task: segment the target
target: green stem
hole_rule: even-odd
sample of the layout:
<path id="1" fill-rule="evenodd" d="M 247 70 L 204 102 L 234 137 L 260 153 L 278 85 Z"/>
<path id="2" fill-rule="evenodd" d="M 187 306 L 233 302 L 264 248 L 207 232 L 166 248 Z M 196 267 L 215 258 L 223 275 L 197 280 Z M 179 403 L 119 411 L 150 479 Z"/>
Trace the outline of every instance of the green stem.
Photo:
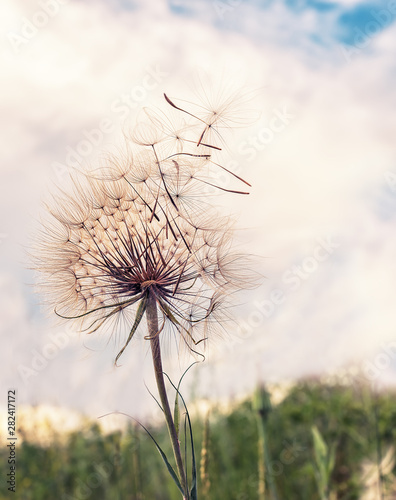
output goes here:
<path id="1" fill-rule="evenodd" d="M 384 500 L 383 478 L 382 469 L 382 456 L 381 441 L 379 429 L 379 396 L 380 395 L 376 394 L 376 399 L 374 403 L 375 430 L 375 434 L 377 451 L 377 463 L 378 477 L 379 479 L 378 484 L 380 499 Z"/>
<path id="2" fill-rule="evenodd" d="M 182 457 L 178 437 L 169 404 L 163 374 L 159 336 L 158 316 L 155 296 L 149 291 L 147 301 L 146 312 L 148 328 L 150 339 L 155 376 L 159 394 L 167 425 L 178 470 L 180 478 L 180 482 L 184 493 L 184 499 L 188 499 L 188 493 Z"/>
<path id="3" fill-rule="evenodd" d="M 257 421 L 259 434 L 258 445 L 258 470 L 259 474 L 258 483 L 258 496 L 259 500 L 266 500 L 266 490 L 265 486 L 266 468 L 266 459 L 265 448 L 266 444 L 265 439 L 265 432 L 264 425 L 261 420 L 262 418 L 259 412 L 257 412 Z"/>
<path id="4" fill-rule="evenodd" d="M 263 456 L 265 461 L 263 468 L 264 474 L 268 470 L 267 478 L 272 500 L 278 500 L 277 490 L 275 482 L 273 476 L 269 470 L 268 467 L 270 463 L 270 457 L 267 439 L 266 426 L 266 416 L 260 412 L 258 412 L 258 417 L 259 433 L 262 449 Z M 265 488 L 264 491 L 265 494 Z"/>

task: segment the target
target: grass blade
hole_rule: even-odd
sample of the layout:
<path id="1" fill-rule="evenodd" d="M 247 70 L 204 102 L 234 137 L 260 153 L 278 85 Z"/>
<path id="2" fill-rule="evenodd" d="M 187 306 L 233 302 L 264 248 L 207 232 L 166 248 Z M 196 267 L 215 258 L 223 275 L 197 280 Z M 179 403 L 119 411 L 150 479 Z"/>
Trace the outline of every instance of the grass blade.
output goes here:
<path id="1" fill-rule="evenodd" d="M 144 425 L 139 422 L 138 421 L 139 424 L 146 432 L 150 437 L 154 443 L 164 462 L 168 470 L 168 471 L 182 495 L 184 495 L 184 493 L 177 475 L 175 471 L 171 465 L 165 454 L 153 436 Z"/>
<path id="2" fill-rule="evenodd" d="M 165 372 L 164 375 L 166 376 L 170 383 L 176 391 L 177 395 L 181 397 L 180 398 L 183 404 L 186 414 L 189 430 L 191 446 L 192 462 L 192 483 L 190 492 L 190 496 L 191 500 L 197 500 L 197 472 L 196 465 L 195 452 L 191 422 L 187 406 L 179 390 L 180 384 L 184 376 L 187 372 L 193 365 L 198 362 L 194 362 L 187 368 L 180 379 L 177 388 L 173 383 L 168 375 Z"/>

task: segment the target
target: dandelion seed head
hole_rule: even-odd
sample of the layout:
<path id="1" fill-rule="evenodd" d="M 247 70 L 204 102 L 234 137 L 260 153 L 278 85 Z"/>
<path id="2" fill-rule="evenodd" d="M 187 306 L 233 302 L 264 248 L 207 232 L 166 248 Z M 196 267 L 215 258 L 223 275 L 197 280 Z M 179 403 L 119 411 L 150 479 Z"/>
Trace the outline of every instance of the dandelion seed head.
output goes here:
<path id="1" fill-rule="evenodd" d="M 36 243 L 35 266 L 39 274 L 40 287 L 47 301 L 59 316 L 77 322 L 80 329 L 89 333 L 102 331 L 138 316 L 139 307 L 151 296 L 155 298 L 161 321 L 160 335 L 172 328 L 182 342 L 192 349 L 207 338 L 230 315 L 226 311 L 229 298 L 238 290 L 254 286 L 256 281 L 247 270 L 247 261 L 244 255 L 233 253 L 231 242 L 233 229 L 230 219 L 216 212 L 205 189 L 208 182 L 214 189 L 225 190 L 212 179 L 211 171 L 224 167 L 211 161 L 211 152 L 218 146 L 207 143 L 195 135 L 203 120 L 175 107 L 167 98 L 167 108 L 182 115 L 182 128 L 173 128 L 166 115 L 145 111 L 146 123 L 140 121 L 129 138 L 124 151 L 106 158 L 98 169 L 72 174 L 69 192 L 58 191 L 47 206 L 47 215 Z M 205 127 L 221 121 L 222 107 L 208 112 L 210 116 Z M 233 181 L 247 183 L 227 170 Z M 186 118 L 192 119 L 189 126 Z"/>

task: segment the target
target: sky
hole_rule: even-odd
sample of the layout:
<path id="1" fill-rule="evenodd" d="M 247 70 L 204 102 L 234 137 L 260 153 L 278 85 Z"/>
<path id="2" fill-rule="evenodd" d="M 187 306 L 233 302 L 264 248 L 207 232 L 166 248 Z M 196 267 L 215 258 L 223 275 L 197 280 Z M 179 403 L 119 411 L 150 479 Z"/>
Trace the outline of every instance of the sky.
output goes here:
<path id="1" fill-rule="evenodd" d="M 233 212 L 237 225 L 236 242 L 257 257 L 257 271 L 264 276 L 260 288 L 241 295 L 235 309 L 236 323 L 228 325 L 224 338 L 210 344 L 205 361 L 191 368 L 188 386 L 197 398 L 226 398 L 242 396 L 260 382 L 272 383 L 316 375 L 354 374 L 370 383 L 396 383 L 395 284 L 396 172 L 394 130 L 394 111 L 396 103 L 396 2 L 326 1 L 304 0 L 125 1 L 3 0 L 0 7 L 1 45 L 1 92 L 0 239 L 0 363 L 2 391 L 17 387 L 20 404 L 46 404 L 71 408 L 96 416 L 117 410 L 135 415 L 154 415 L 154 405 L 145 385 L 155 392 L 147 343 L 141 335 L 132 342 L 119 369 L 113 366 L 118 336 L 89 338 L 72 330 L 67 324 L 54 326 L 34 288 L 35 275 L 29 268 L 29 248 L 43 210 L 42 200 L 58 185 L 67 184 L 68 172 L 78 165 L 95 165 L 104 152 L 114 150 L 143 106 L 163 106 L 163 92 L 189 99 L 202 87 L 210 95 L 231 84 L 254 94 L 254 111 L 245 125 L 232 132 L 226 159 L 236 172 L 253 184 L 250 196 L 241 198 L 218 197 L 224 213 Z M 165 368 L 176 380 L 192 359 L 177 354 L 165 338 Z"/>

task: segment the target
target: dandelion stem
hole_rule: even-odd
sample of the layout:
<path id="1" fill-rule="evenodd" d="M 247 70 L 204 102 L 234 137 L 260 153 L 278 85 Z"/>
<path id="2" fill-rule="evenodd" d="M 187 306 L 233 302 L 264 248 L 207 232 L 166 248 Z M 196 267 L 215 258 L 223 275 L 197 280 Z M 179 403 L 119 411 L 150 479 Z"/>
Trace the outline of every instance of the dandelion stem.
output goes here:
<path id="1" fill-rule="evenodd" d="M 153 362 L 157 386 L 169 433 L 176 462 L 182 488 L 184 492 L 184 498 L 187 498 L 188 494 L 182 456 L 181 455 L 180 445 L 174 422 L 168 400 L 163 374 L 160 345 L 157 307 L 155 296 L 149 291 L 148 295 L 146 312 Z"/>

